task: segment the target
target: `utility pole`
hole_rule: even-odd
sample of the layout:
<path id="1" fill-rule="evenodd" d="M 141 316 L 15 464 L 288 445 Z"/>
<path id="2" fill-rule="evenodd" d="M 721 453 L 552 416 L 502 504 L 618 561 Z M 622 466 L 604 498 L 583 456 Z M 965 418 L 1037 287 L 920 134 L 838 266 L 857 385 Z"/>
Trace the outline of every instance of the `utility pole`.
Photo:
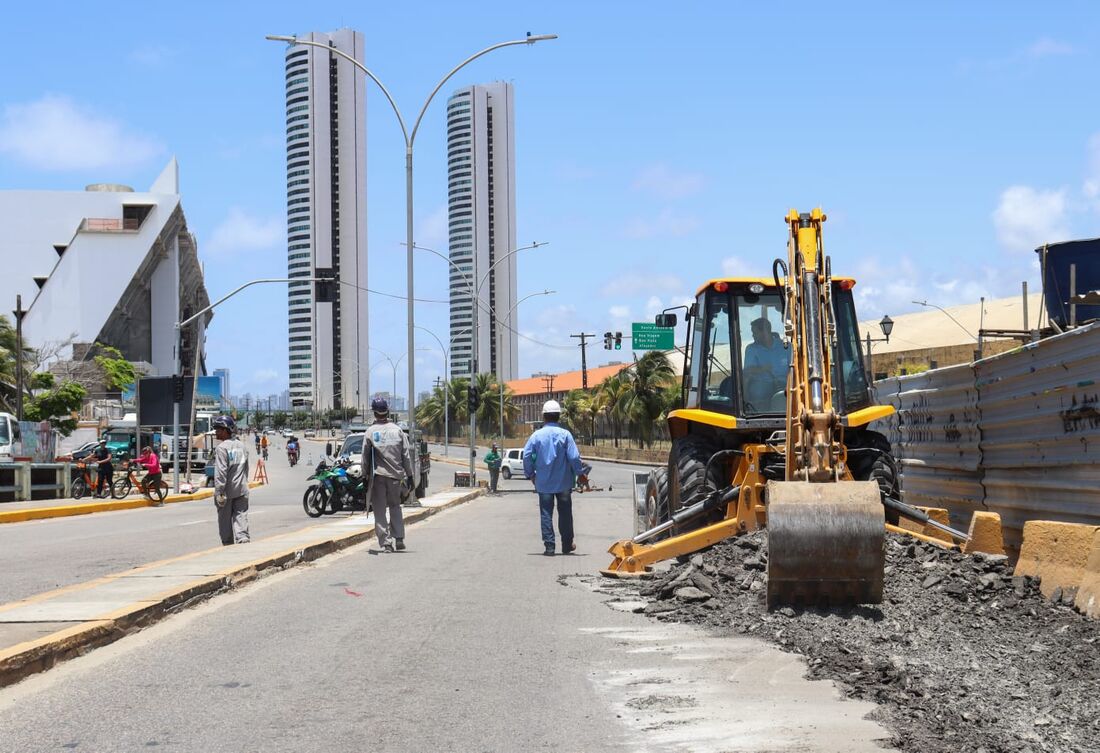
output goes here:
<path id="1" fill-rule="evenodd" d="M 578 338 L 580 341 L 582 373 L 582 388 L 587 392 L 588 386 L 588 381 L 586 359 L 586 340 L 595 336 L 594 334 L 582 333 L 578 334 L 571 334 L 570 338 Z"/>
<path id="2" fill-rule="evenodd" d="M 24 413 L 24 386 L 23 353 L 22 322 L 24 317 L 27 312 L 22 309 L 21 295 L 16 295 L 17 303 L 14 313 L 16 322 L 16 375 L 17 397 L 16 407 L 17 421 L 23 421 Z"/>

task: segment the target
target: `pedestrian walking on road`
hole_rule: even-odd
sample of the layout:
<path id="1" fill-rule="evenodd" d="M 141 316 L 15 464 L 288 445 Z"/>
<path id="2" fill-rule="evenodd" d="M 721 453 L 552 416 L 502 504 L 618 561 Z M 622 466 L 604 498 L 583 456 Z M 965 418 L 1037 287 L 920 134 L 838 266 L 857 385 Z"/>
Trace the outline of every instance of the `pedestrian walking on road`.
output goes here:
<path id="1" fill-rule="evenodd" d="M 484 460 L 488 468 L 490 476 L 490 493 L 496 494 L 498 490 L 498 480 L 500 472 L 502 459 L 500 454 L 498 445 L 494 442 L 491 447 L 490 451 L 485 455 Z"/>
<path id="2" fill-rule="evenodd" d="M 97 473 L 96 496 L 107 496 L 110 492 L 113 476 L 112 454 L 108 448 L 106 438 L 101 438 L 94 454 L 97 462 Z"/>
<path id="3" fill-rule="evenodd" d="M 541 528 L 545 556 L 555 555 L 555 539 L 553 525 L 553 512 L 556 501 L 558 514 L 558 529 L 561 536 L 562 554 L 569 554 L 575 550 L 571 492 L 575 475 L 579 479 L 584 477 L 580 456 L 573 437 L 570 432 L 559 425 L 561 409 L 556 400 L 548 400 L 543 407 L 543 427 L 532 434 L 524 447 L 523 456 L 525 478 L 533 479 L 538 496 L 541 516 Z"/>
<path id="4" fill-rule="evenodd" d="M 390 421 L 388 403 L 384 398 L 378 397 L 372 400 L 371 406 L 375 421 L 367 432 L 363 446 L 362 467 L 370 471 L 370 501 L 375 520 L 375 535 L 382 553 L 405 550 L 405 535 L 401 502 L 406 490 L 412 492 L 414 485 L 414 473 L 409 438 L 402 429 Z"/>
<path id="5" fill-rule="evenodd" d="M 214 497 L 217 508 L 220 537 L 223 545 L 246 543 L 250 541 L 248 514 L 249 489 L 248 484 L 248 460 L 246 446 L 234 436 L 235 424 L 233 417 L 223 415 L 215 418 L 213 422 L 216 438 L 220 442 L 215 449 L 214 472 Z"/>

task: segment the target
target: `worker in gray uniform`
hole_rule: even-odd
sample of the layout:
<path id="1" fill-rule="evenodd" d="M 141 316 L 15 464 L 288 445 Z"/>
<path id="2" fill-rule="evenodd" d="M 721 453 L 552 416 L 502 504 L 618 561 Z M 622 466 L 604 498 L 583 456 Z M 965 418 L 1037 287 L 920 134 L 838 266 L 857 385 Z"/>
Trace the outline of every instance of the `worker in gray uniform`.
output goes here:
<path id="1" fill-rule="evenodd" d="M 248 458 L 246 446 L 234 436 L 235 422 L 231 416 L 223 415 L 215 418 L 213 424 L 216 438 L 219 442 L 214 452 L 214 497 L 217 508 L 220 537 L 223 545 L 246 543 L 250 541 L 248 518 Z"/>
<path id="2" fill-rule="evenodd" d="M 375 397 L 371 405 L 375 420 L 367 432 L 363 447 L 362 466 L 371 472 L 370 499 L 375 521 L 375 533 L 381 552 L 387 552 L 405 550 L 403 517 L 401 502 L 407 491 L 412 491 L 414 473 L 409 440 L 404 431 L 390 420 L 388 404 L 384 398 Z"/>

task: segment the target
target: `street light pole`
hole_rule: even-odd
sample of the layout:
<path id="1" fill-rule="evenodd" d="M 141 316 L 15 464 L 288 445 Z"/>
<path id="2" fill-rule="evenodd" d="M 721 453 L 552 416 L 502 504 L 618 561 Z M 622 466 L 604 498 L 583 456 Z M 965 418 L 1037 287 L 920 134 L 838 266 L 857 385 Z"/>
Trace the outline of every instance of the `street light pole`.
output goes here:
<path id="1" fill-rule="evenodd" d="M 540 41 L 556 39 L 557 35 L 529 35 L 525 38 L 494 44 L 468 57 L 448 72 L 437 84 L 423 104 L 411 132 L 407 128 L 402 114 L 388 90 L 376 76 L 360 62 L 350 55 L 325 43 L 299 39 L 293 36 L 266 35 L 268 40 L 282 41 L 292 45 L 304 45 L 318 47 L 350 62 L 378 85 L 389 102 L 397 118 L 405 140 L 406 152 L 406 219 L 407 253 L 406 261 L 407 275 L 407 351 L 412 352 L 414 348 L 414 275 L 413 252 L 414 244 L 413 229 L 413 148 L 418 130 L 429 104 L 444 84 L 462 68 L 476 59 L 493 51 L 505 47 L 524 44 L 530 45 Z M 413 404 L 415 389 L 415 371 L 410 368 L 408 374 L 410 430 L 415 426 Z"/>
<path id="2" fill-rule="evenodd" d="M 258 284 L 325 281 L 332 278 L 310 277 L 296 277 L 294 278 L 261 278 L 244 283 L 191 316 L 175 324 L 175 348 L 173 373 L 174 377 L 182 380 L 181 363 L 182 332 L 183 328 L 194 322 L 224 302 L 247 288 Z M 180 493 L 179 465 L 180 445 L 180 419 L 179 414 L 180 404 L 176 394 L 173 394 L 173 485 L 175 493 Z"/>
<path id="3" fill-rule="evenodd" d="M 448 376 L 448 366 L 449 354 L 448 349 L 444 347 L 441 341 L 437 335 L 429 329 L 417 324 L 416 328 L 428 333 L 436 340 L 440 347 L 443 355 L 444 383 L 444 427 L 445 431 L 444 450 L 444 455 L 448 457 L 449 447 L 449 388 L 450 384 Z"/>
<path id="4" fill-rule="evenodd" d="M 499 430 L 501 441 L 505 440 L 504 431 L 503 401 L 504 393 L 504 381 L 498 377 L 499 389 L 499 399 L 498 414 L 499 420 Z M 520 299 L 512 306 L 508 312 L 506 329 L 511 330 L 511 316 L 519 304 L 533 297 L 555 294 L 557 291 L 546 290 L 529 294 Z"/>

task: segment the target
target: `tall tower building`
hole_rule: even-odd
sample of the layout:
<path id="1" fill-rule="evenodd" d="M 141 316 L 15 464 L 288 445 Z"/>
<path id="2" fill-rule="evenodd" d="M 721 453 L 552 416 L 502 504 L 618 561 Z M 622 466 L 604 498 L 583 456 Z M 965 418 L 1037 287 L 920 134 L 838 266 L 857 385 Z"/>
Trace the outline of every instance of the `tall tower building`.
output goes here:
<path id="1" fill-rule="evenodd" d="M 448 159 L 449 257 L 456 267 L 450 269 L 450 307 L 451 373 L 455 376 L 469 376 L 476 350 L 476 370 L 481 373 L 490 372 L 507 381 L 518 377 L 517 301 L 517 257 L 508 255 L 516 248 L 513 85 L 501 82 L 460 89 L 449 98 L 446 113 Z M 478 309 L 476 338 L 473 330 L 475 289 Z"/>
<path id="2" fill-rule="evenodd" d="M 360 406 L 367 398 L 368 356 L 366 185 L 365 79 L 351 63 L 320 47 L 291 45 L 287 50 L 285 71 L 286 93 L 288 278 L 335 276 L 359 286 L 290 282 L 288 294 L 289 384 L 291 407 L 323 409 Z M 308 33 L 298 38 L 323 43 L 363 61 L 365 41 L 361 32 L 344 29 L 330 33 Z"/>

